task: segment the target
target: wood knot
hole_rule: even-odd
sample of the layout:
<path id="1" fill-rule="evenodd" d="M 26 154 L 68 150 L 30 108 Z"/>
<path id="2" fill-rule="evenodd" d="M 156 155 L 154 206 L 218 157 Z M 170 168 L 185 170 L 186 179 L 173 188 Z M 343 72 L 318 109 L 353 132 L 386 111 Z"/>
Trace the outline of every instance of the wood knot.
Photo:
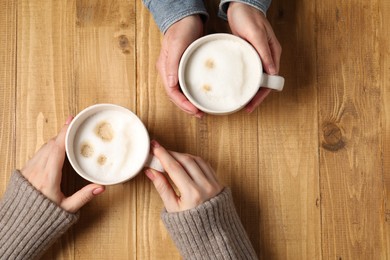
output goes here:
<path id="1" fill-rule="evenodd" d="M 323 128 L 323 136 L 324 140 L 322 143 L 322 147 L 327 150 L 335 152 L 345 147 L 346 144 L 343 137 L 341 130 L 336 124 L 332 123 L 326 123 Z"/>
<path id="2" fill-rule="evenodd" d="M 127 39 L 126 35 L 120 35 L 118 40 L 119 42 L 119 47 L 122 51 L 122 52 L 126 54 L 130 53 L 130 49 L 128 37 Z"/>
<path id="3" fill-rule="evenodd" d="M 279 8 L 277 13 L 277 17 L 280 21 L 281 20 L 284 18 L 285 14 L 284 9 L 283 8 Z"/>

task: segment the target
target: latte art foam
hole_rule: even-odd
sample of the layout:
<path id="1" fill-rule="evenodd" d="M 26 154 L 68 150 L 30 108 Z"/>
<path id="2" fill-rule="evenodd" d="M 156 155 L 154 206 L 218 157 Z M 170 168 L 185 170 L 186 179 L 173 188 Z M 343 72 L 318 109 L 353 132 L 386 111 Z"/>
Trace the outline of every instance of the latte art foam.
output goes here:
<path id="1" fill-rule="evenodd" d="M 144 162 L 144 155 L 150 147 L 145 146 L 148 142 L 149 138 L 142 125 L 136 117 L 130 117 L 129 115 L 119 111 L 100 111 L 86 119 L 80 126 L 74 140 L 74 146 L 77 163 L 84 172 L 96 179 L 110 182 L 123 179 L 130 173 L 138 171 Z"/>
<path id="2" fill-rule="evenodd" d="M 184 75 L 186 87 L 189 93 L 195 101 L 207 109 L 219 111 L 229 110 L 247 103 L 257 91 L 259 87 L 262 71 L 257 52 L 250 46 L 238 41 L 227 39 L 219 39 L 206 42 L 199 46 L 188 58 Z"/>

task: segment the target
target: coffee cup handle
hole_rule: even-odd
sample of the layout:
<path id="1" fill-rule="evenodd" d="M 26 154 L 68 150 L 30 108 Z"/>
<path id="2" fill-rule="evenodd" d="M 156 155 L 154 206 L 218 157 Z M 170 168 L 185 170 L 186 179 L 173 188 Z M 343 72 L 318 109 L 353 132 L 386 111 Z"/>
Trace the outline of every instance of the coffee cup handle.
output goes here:
<path id="1" fill-rule="evenodd" d="M 274 90 L 281 91 L 283 90 L 284 85 L 284 81 L 285 81 L 283 77 L 275 75 L 271 75 L 264 73 L 263 72 L 262 83 L 261 81 L 261 86 L 269 88 Z"/>
<path id="2" fill-rule="evenodd" d="M 165 172 L 165 171 L 159 159 L 153 155 L 151 154 L 149 154 L 149 156 L 145 164 L 145 167 L 151 168 L 160 172 Z"/>

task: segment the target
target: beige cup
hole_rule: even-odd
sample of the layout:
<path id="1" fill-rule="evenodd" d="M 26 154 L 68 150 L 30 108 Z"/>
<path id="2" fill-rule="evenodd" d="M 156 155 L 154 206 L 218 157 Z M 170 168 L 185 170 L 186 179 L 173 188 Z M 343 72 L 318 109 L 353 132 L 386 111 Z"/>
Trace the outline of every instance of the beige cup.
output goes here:
<path id="1" fill-rule="evenodd" d="M 261 60 L 257 52 L 252 45 L 240 38 L 231 34 L 221 33 L 204 36 L 198 39 L 189 46 L 184 53 L 180 61 L 178 74 L 180 87 L 189 101 L 199 109 L 210 114 L 221 115 L 233 113 L 243 108 L 256 94 L 260 87 L 266 87 L 274 90 L 281 91 L 284 85 L 284 78 L 279 76 L 269 75 L 263 72 L 263 68 Z"/>
<path id="2" fill-rule="evenodd" d="M 67 131 L 65 144 L 67 156 L 74 170 L 82 177 L 91 182 L 104 185 L 109 185 L 121 183 L 129 180 L 134 177 L 145 167 L 153 168 L 159 171 L 164 171 L 162 166 L 157 158 L 149 154 L 150 145 L 150 141 L 147 129 L 139 118 L 130 110 L 120 106 L 112 104 L 96 104 L 85 109 L 78 114 L 72 121 Z"/>

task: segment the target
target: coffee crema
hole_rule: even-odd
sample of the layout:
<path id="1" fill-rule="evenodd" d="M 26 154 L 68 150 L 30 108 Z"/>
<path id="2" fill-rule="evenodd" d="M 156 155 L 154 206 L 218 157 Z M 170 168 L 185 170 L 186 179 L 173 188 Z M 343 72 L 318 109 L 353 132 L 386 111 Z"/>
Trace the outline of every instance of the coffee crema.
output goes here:
<path id="1" fill-rule="evenodd" d="M 129 114 L 119 111 L 100 111 L 88 117 L 79 127 L 74 139 L 74 143 L 73 147 L 78 165 L 85 173 L 93 178 L 106 182 L 112 182 L 119 181 L 125 178 L 129 173 L 136 172 L 141 168 L 145 160 L 145 156 L 148 152 L 149 147 L 145 146 L 149 141 L 149 137 L 142 124 L 136 117 L 130 117 Z"/>
<path id="2" fill-rule="evenodd" d="M 198 104 L 207 109 L 215 111 L 223 111 L 230 110 L 243 105 L 248 102 L 258 90 L 262 73 L 262 69 L 257 52 L 248 43 L 230 39 L 215 39 L 217 40 L 207 41 L 198 46 L 188 57 L 184 69 L 184 74 L 185 86 L 189 94 Z"/>

